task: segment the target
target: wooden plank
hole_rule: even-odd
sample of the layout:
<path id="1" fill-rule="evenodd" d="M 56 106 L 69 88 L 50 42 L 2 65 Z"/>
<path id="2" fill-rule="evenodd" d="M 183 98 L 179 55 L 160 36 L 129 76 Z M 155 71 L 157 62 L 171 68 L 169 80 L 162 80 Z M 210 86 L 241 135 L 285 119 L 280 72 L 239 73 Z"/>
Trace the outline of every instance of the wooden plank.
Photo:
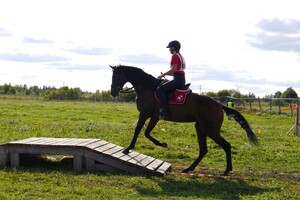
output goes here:
<path id="1" fill-rule="evenodd" d="M 19 167 L 20 165 L 20 154 L 18 153 L 11 153 L 11 157 L 10 155 L 11 161 L 11 166 L 14 167 Z"/>
<path id="2" fill-rule="evenodd" d="M 74 148 L 75 147 L 65 146 L 56 146 L 38 145 L 34 145 L 14 144 L 9 144 L 8 148 L 8 152 L 11 153 L 18 153 L 37 154 L 43 154 L 62 155 L 84 155 L 84 148 L 80 147 Z"/>
<path id="3" fill-rule="evenodd" d="M 52 138 L 41 138 L 43 139 L 28 142 L 26 143 L 22 143 L 25 145 L 48 145 L 46 144 L 52 142 L 50 141 L 54 142 L 52 141 L 56 139 Z"/>
<path id="4" fill-rule="evenodd" d="M 111 166 L 103 164 L 95 164 L 95 170 L 97 171 L 112 172 L 121 172 L 121 170 Z"/>
<path id="5" fill-rule="evenodd" d="M 81 140 L 76 138 L 71 138 L 67 140 L 62 142 L 59 142 L 54 145 L 59 146 L 76 146 L 73 144 L 79 143 L 77 142 L 81 142 Z"/>
<path id="6" fill-rule="evenodd" d="M 137 174 L 135 173 L 141 174 L 145 173 L 145 171 L 142 167 L 129 163 L 126 162 L 107 155 L 96 152 L 96 151 L 89 150 L 87 151 L 86 152 L 86 157 L 94 160 L 101 163 L 106 163 L 104 164 L 121 170 L 122 170 L 126 172 L 133 173 Z"/>
<path id="7" fill-rule="evenodd" d="M 31 137 L 33 138 L 29 138 L 21 140 L 9 142 L 8 144 L 26 144 L 32 141 L 36 141 L 41 140 L 44 138 L 36 137 Z"/>
<path id="8" fill-rule="evenodd" d="M 147 169 L 154 170 L 158 169 L 163 163 L 163 161 L 158 159 L 156 159 L 148 165 L 146 167 Z"/>
<path id="9" fill-rule="evenodd" d="M 112 148 L 102 152 L 105 154 L 110 155 L 111 155 L 121 151 L 125 149 L 124 148 L 120 146 L 116 146 Z"/>
<path id="10" fill-rule="evenodd" d="M 91 149 L 95 149 L 108 143 L 107 141 L 101 140 L 99 141 L 97 141 L 97 142 L 86 145 L 85 146 L 86 148 Z"/>
<path id="11" fill-rule="evenodd" d="M 95 169 L 95 161 L 92 159 L 86 158 L 86 169 L 89 171 L 94 171 Z"/>
<path id="12" fill-rule="evenodd" d="M 86 139 L 86 141 L 84 142 L 79 144 L 78 146 L 84 146 L 88 145 L 92 143 L 94 143 L 101 140 L 97 139 Z"/>
<path id="13" fill-rule="evenodd" d="M 136 164 L 142 166 L 141 164 L 140 164 L 142 160 L 146 158 L 147 156 L 143 154 L 140 154 L 135 157 L 127 161 L 133 164 Z"/>
<path id="14" fill-rule="evenodd" d="M 118 158 L 121 160 L 126 161 L 127 161 L 134 158 L 135 157 L 139 155 L 139 153 L 134 151 L 133 151 L 128 154 L 123 154 L 123 156 Z"/>
<path id="15" fill-rule="evenodd" d="M 116 158 L 120 158 L 126 155 L 123 153 L 123 150 L 116 152 L 113 154 L 110 155 Z M 124 147 L 123 149 L 125 149 Z"/>
<path id="16" fill-rule="evenodd" d="M 88 139 L 77 139 L 73 140 L 69 142 L 69 141 L 65 143 L 62 144 L 62 146 L 80 146 L 81 143 L 84 143 L 88 141 Z"/>
<path id="17" fill-rule="evenodd" d="M 165 162 L 155 171 L 161 174 L 165 174 L 165 172 L 169 170 L 171 166 L 171 164 L 169 163 Z"/>
<path id="18" fill-rule="evenodd" d="M 57 138 L 51 142 L 50 142 L 46 145 L 55 146 L 63 146 L 59 144 L 64 144 L 62 143 L 66 142 L 70 140 L 70 138 Z"/>
<path id="19" fill-rule="evenodd" d="M 145 167 L 155 160 L 156 159 L 150 156 L 147 156 L 146 158 L 139 162 L 137 163 L 140 165 L 144 167 Z"/>
<path id="20" fill-rule="evenodd" d="M 72 141 L 76 139 L 74 138 L 54 138 L 56 139 L 52 141 L 54 142 L 49 143 L 49 145 L 54 146 L 63 146 L 64 144 Z"/>
<path id="21" fill-rule="evenodd" d="M 116 146 L 117 145 L 115 145 L 111 143 L 107 143 L 107 144 L 102 146 L 95 149 L 94 150 L 98 152 L 103 152 Z"/>

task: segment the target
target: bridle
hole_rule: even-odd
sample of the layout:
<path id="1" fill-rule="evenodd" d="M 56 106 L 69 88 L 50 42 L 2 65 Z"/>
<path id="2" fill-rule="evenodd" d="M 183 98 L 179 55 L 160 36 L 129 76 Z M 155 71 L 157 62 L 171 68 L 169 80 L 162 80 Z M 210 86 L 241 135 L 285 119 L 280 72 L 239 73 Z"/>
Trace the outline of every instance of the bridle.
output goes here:
<path id="1" fill-rule="evenodd" d="M 112 88 L 116 88 L 119 92 L 119 93 L 128 94 L 126 93 L 131 93 L 135 92 L 140 93 L 148 89 L 161 82 L 163 80 L 158 79 L 158 80 L 153 83 L 152 83 L 148 85 L 147 85 L 141 89 L 139 90 L 137 90 L 133 87 L 128 88 L 124 89 L 119 86 L 115 87 L 115 86 L 113 83 L 111 86 Z M 114 72 L 116 73 L 114 74 L 115 78 L 113 79 L 118 80 L 119 80 L 119 76 L 118 72 Z"/>

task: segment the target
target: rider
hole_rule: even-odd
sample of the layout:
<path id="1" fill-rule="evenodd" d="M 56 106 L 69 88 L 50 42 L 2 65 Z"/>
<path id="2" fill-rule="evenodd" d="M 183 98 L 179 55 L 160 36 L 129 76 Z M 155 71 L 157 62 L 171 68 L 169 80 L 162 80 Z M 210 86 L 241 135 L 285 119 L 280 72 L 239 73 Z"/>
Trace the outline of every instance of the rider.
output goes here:
<path id="1" fill-rule="evenodd" d="M 169 48 L 169 50 L 172 55 L 170 65 L 170 70 L 158 76 L 158 79 L 161 79 L 167 75 L 172 76 L 173 76 L 173 80 L 169 81 L 166 82 L 159 86 L 157 90 L 157 93 L 160 99 L 160 111 L 159 115 L 162 119 L 163 118 L 169 115 L 170 113 L 168 105 L 168 100 L 166 94 L 172 92 L 176 89 L 181 87 L 185 85 L 185 74 L 184 70 L 186 66 L 185 61 L 183 57 L 180 53 L 181 44 L 177 41 L 175 40 L 170 42 L 166 48 Z"/>

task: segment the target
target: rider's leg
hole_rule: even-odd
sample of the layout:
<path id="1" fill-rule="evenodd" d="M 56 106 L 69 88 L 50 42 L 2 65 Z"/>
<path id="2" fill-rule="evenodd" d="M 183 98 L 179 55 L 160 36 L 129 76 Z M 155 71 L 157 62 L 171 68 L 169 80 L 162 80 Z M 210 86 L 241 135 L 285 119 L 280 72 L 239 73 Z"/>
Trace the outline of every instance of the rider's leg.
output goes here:
<path id="1" fill-rule="evenodd" d="M 168 105 L 168 99 L 166 95 L 168 92 L 168 94 L 175 90 L 176 88 L 177 83 L 173 80 L 171 80 L 159 86 L 159 88 L 157 90 L 158 96 L 159 94 L 160 102 L 160 108 L 161 108 L 160 112 L 160 116 L 164 117 L 170 114 L 169 108 Z"/>

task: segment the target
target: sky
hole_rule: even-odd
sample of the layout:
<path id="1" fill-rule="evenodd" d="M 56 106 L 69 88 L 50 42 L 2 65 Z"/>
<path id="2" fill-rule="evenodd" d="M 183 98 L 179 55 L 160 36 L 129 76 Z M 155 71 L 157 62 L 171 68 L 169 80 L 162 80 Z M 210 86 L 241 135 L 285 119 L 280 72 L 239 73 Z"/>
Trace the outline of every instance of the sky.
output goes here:
<path id="1" fill-rule="evenodd" d="M 83 91 L 110 90 L 112 71 L 109 66 L 122 64 L 137 67 L 156 77 L 169 69 L 169 64 L 171 55 L 166 46 L 171 40 L 177 40 L 182 44 L 181 52 L 186 62 L 186 78 L 194 92 L 216 92 L 226 89 L 235 89 L 244 94 L 254 93 L 258 97 L 274 94 L 278 91 L 284 92 L 290 86 L 300 95 L 300 1 L 294 0 L 189 0 L 153 0 L 149 1 L 141 0 L 26 0 L 0 0 L 0 84 L 25 85 L 29 86 L 80 87 Z"/>

